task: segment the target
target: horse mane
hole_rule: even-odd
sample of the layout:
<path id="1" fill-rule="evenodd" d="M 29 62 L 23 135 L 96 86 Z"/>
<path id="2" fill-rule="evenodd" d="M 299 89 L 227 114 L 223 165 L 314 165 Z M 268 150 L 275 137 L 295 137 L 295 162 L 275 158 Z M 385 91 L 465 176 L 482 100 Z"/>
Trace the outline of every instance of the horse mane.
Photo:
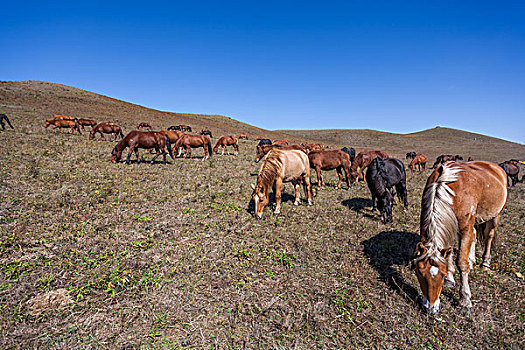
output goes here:
<path id="1" fill-rule="evenodd" d="M 258 174 L 257 183 L 264 187 L 268 188 L 272 186 L 279 171 L 283 165 L 282 157 L 284 153 L 274 147 L 266 156 L 260 170 Z"/>
<path id="2" fill-rule="evenodd" d="M 367 172 L 367 176 L 376 181 L 370 181 L 369 185 L 374 187 L 376 193 L 382 196 L 386 191 L 385 181 L 384 162 L 377 156 L 371 163 L 368 168 Z"/>
<path id="3" fill-rule="evenodd" d="M 453 209 L 453 198 L 456 193 L 447 185 L 458 180 L 458 173 L 463 170 L 458 167 L 453 167 L 447 163 L 441 166 L 442 171 L 436 181 L 426 185 L 423 194 L 421 208 L 421 236 L 425 237 L 426 241 L 424 244 L 427 249 L 426 253 L 421 255 L 416 258 L 416 262 L 429 257 L 445 262 L 441 254 L 436 254 L 443 249 L 449 247 L 457 235 L 459 231 L 457 218 Z"/>

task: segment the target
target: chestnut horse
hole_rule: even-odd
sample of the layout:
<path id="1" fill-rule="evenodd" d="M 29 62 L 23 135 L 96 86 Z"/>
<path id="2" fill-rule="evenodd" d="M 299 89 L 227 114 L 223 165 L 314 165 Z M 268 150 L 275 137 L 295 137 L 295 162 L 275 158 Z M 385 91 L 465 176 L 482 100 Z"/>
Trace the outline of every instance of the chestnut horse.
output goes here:
<path id="1" fill-rule="evenodd" d="M 453 155 L 444 155 L 444 154 L 437 157 L 435 162 L 433 165 L 432 169 L 436 169 L 439 164 L 443 164 L 446 162 L 450 161 L 463 160 L 463 158 L 459 155 L 451 156 Z"/>
<path id="2" fill-rule="evenodd" d="M 202 135 L 195 135 L 185 134 L 177 140 L 174 146 L 178 151 L 178 157 L 182 154 L 184 148 L 186 150 L 185 157 L 186 159 L 189 153 L 190 160 L 192 157 L 191 148 L 203 147 L 204 151 L 204 155 L 202 161 L 207 159 L 212 156 L 212 152 L 211 143 L 210 139 L 206 136 Z"/>
<path id="3" fill-rule="evenodd" d="M 239 139 L 243 139 L 248 140 L 248 138 L 247 134 L 240 134 L 239 137 Z"/>
<path id="4" fill-rule="evenodd" d="M 72 116 L 62 115 L 53 115 L 53 119 L 65 120 L 69 120 L 74 121 L 78 120 L 78 118 Z"/>
<path id="5" fill-rule="evenodd" d="M 2 128 L 2 130 L 5 130 L 5 125 L 4 120 L 13 130 L 14 128 L 11 123 L 6 114 L 0 114 L 0 124 Z"/>
<path id="6" fill-rule="evenodd" d="M 315 150 L 308 153 L 309 160 L 311 169 L 315 169 L 317 176 L 318 189 L 325 186 L 324 179 L 321 173 L 321 170 L 332 170 L 336 169 L 339 179 L 335 189 L 339 189 L 342 182 L 343 177 L 342 173 L 344 169 L 348 188 L 352 187 L 351 186 L 349 178 L 349 172 L 350 160 L 348 154 L 340 150 Z"/>
<path id="7" fill-rule="evenodd" d="M 286 140 L 274 140 L 272 144 L 283 145 L 288 145 L 288 141 Z"/>
<path id="8" fill-rule="evenodd" d="M 271 149 L 276 148 L 284 150 L 298 150 L 303 151 L 306 155 L 306 151 L 302 146 L 298 145 L 286 145 L 274 144 L 268 145 L 264 144 L 266 145 L 258 145 L 256 148 L 256 157 L 254 160 L 257 164 Z"/>
<path id="9" fill-rule="evenodd" d="M 138 129 L 144 129 L 148 128 L 151 132 L 152 128 L 151 124 L 150 124 L 146 122 L 142 122 L 140 123 L 135 127 Z"/>
<path id="10" fill-rule="evenodd" d="M 484 251 L 481 264 L 483 269 L 489 269 L 491 260 L 491 246 L 496 233 L 495 230 L 498 225 L 507 200 L 507 177 L 504 171 L 496 164 L 484 161 L 476 161 L 467 163 L 448 162 L 434 170 L 427 181 L 422 198 L 420 224 L 421 242 L 417 245 L 415 258 L 412 263 L 424 297 L 423 306 L 431 314 L 439 313 L 440 305 L 439 297 L 443 286 L 451 287 L 455 285 L 454 276 L 455 268 L 453 254 L 453 245 L 456 239 L 459 243 L 458 256 L 456 263 L 461 275 L 460 306 L 470 312 L 472 306 L 468 275 L 475 262 L 475 244 L 477 236 L 484 244 Z"/>
<path id="11" fill-rule="evenodd" d="M 93 127 L 97 124 L 96 121 L 87 119 L 78 119 L 77 121 L 80 126 L 81 126 L 82 130 L 85 130 L 85 126 L 89 126 Z"/>
<path id="12" fill-rule="evenodd" d="M 234 136 L 223 136 L 218 139 L 213 149 L 213 153 L 217 154 L 219 146 L 220 147 L 222 147 L 222 155 L 224 155 L 225 149 L 226 151 L 229 156 L 229 152 L 227 146 L 233 146 L 234 150 L 234 155 L 237 155 L 239 151 L 238 144 L 238 139 Z"/>
<path id="13" fill-rule="evenodd" d="M 178 139 L 184 135 L 186 135 L 184 132 L 176 130 L 160 130 L 158 132 L 169 137 L 171 143 L 175 143 Z"/>
<path id="14" fill-rule="evenodd" d="M 351 176 L 352 177 L 351 182 L 354 183 L 358 181 L 360 175 L 364 180 L 364 170 L 376 157 L 380 157 L 381 159 L 385 159 L 391 157 L 386 153 L 379 150 L 374 150 L 372 151 L 363 151 L 358 154 L 355 158 L 350 168 Z M 360 169 L 358 173 L 358 168 Z"/>
<path id="15" fill-rule="evenodd" d="M 424 171 L 425 170 L 427 161 L 427 157 L 421 154 L 417 153 L 415 157 L 412 160 L 409 165 L 410 170 L 413 171 L 414 171 L 414 167 L 417 165 L 419 167 L 419 171 L 421 171 L 421 167 Z"/>
<path id="16" fill-rule="evenodd" d="M 112 162 L 116 163 L 120 161 L 123 150 L 127 147 L 129 147 L 128 155 L 126 160 L 126 164 L 130 164 L 130 158 L 133 152 L 137 158 L 137 163 L 140 163 L 139 153 L 138 148 L 149 149 L 155 149 L 156 154 L 151 161 L 152 165 L 158 156 L 163 155 L 163 163 L 166 164 L 166 154 L 167 156 L 166 147 L 172 159 L 174 159 L 172 151 L 171 144 L 169 137 L 158 132 L 152 132 L 150 131 L 146 132 L 134 130 L 127 134 L 124 138 L 117 143 L 112 152 Z"/>
<path id="17" fill-rule="evenodd" d="M 306 149 L 307 153 L 308 153 L 315 150 L 324 150 L 325 148 L 325 146 L 321 144 L 303 143 L 301 143 L 301 147 L 302 146 Z"/>
<path id="18" fill-rule="evenodd" d="M 264 162 L 259 171 L 256 184 L 250 184 L 253 190 L 252 197 L 255 206 L 254 217 L 261 219 L 265 207 L 269 202 L 270 189 L 275 185 L 274 189 L 276 204 L 274 214 L 279 214 L 281 207 L 281 196 L 282 184 L 285 182 L 292 182 L 296 192 L 294 205 L 300 205 L 300 184 L 302 181 L 308 200 L 308 205 L 312 205 L 312 201 L 310 179 L 310 169 L 308 157 L 303 151 L 295 150 L 282 150 L 274 147 L 265 158 Z"/>
<path id="19" fill-rule="evenodd" d="M 58 128 L 59 128 L 60 133 L 62 133 L 62 128 L 69 128 L 71 129 L 71 133 L 75 133 L 75 129 L 81 135 L 80 127 L 77 121 L 75 120 L 56 119 L 52 119 L 50 120 L 46 120 L 44 127 L 47 128 L 51 125 L 53 125 L 53 131 Z"/>
<path id="20" fill-rule="evenodd" d="M 515 186 L 516 183 L 519 182 L 519 167 L 517 161 L 506 161 L 504 162 L 499 164 L 499 165 L 505 172 L 508 177 L 511 181 L 512 186 Z M 510 181 L 509 184 L 510 186 Z"/>
<path id="21" fill-rule="evenodd" d="M 89 139 L 91 140 L 95 138 L 95 133 L 100 133 L 101 137 L 99 140 L 105 140 L 104 134 L 114 134 L 114 138 L 113 141 L 116 141 L 119 135 L 121 140 L 124 136 L 121 127 L 115 124 L 108 122 L 102 122 L 93 127 L 89 135 Z"/>

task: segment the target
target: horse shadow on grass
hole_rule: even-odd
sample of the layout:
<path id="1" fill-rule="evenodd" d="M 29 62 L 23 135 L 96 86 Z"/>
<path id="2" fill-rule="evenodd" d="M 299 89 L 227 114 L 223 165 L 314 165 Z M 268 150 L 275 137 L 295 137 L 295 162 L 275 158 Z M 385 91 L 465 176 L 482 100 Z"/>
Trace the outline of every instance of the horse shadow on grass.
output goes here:
<path id="1" fill-rule="evenodd" d="M 370 214 L 371 210 L 370 213 L 363 212 L 363 209 L 368 207 L 372 207 L 373 204 L 371 199 L 369 198 L 363 198 L 357 197 L 352 199 L 342 200 L 341 204 L 351 210 L 361 214 L 366 217 L 370 219 L 378 221 L 379 219 L 378 217 Z"/>
<path id="2" fill-rule="evenodd" d="M 416 302 L 419 294 L 417 290 L 409 283 L 404 278 L 394 267 L 399 266 L 408 265 L 413 256 L 414 251 L 417 244 L 420 240 L 420 236 L 414 233 L 401 231 L 383 231 L 375 236 L 362 242 L 363 247 L 363 251 L 369 259 L 369 263 L 380 275 L 379 279 L 395 292 L 408 301 Z"/>

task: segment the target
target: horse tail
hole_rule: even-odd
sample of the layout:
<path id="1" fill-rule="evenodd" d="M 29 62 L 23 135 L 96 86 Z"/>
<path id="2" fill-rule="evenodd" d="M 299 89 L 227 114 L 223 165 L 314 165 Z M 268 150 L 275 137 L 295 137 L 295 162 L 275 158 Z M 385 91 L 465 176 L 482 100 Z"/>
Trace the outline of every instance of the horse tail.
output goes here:
<path id="1" fill-rule="evenodd" d="M 457 218 L 453 209 L 453 205 L 455 193 L 447 184 L 457 181 L 459 172 L 463 170 L 458 167 L 453 167 L 446 165 L 441 165 L 430 177 L 431 180 L 435 173 L 439 174 L 435 180 L 426 184 L 422 197 L 420 223 L 420 234 L 427 239 L 427 253 L 423 256 L 418 257 L 418 261 L 428 256 L 443 260 L 440 254 L 435 254 L 440 250 L 449 247 L 454 240 L 459 231 Z"/>
<path id="2" fill-rule="evenodd" d="M 172 159 L 174 159 L 173 152 L 172 154 L 172 149 L 171 142 L 168 136 L 169 135 L 165 135 L 166 139 L 166 146 L 169 154 Z"/>
<path id="3" fill-rule="evenodd" d="M 205 139 L 207 139 L 206 143 L 207 141 L 207 145 L 209 157 L 213 156 L 212 155 L 212 151 L 211 142 L 208 138 Z"/>

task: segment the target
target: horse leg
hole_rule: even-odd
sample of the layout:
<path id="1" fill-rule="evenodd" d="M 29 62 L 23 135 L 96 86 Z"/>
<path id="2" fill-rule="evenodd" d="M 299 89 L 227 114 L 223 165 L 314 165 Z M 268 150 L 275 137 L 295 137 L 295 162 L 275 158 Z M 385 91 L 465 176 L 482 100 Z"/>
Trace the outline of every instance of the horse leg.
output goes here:
<path id="1" fill-rule="evenodd" d="M 453 250 L 449 255 L 448 259 L 447 260 L 447 275 L 445 279 L 444 284 L 446 287 L 453 288 L 455 285 L 454 275 L 456 268 L 454 261 L 453 252 Z"/>
<path id="2" fill-rule="evenodd" d="M 338 174 L 339 179 L 338 183 L 336 187 L 336 189 L 339 189 L 343 179 L 342 171 L 341 166 L 336 169 L 336 170 Z"/>
<path id="3" fill-rule="evenodd" d="M 295 181 L 291 183 L 293 184 L 295 191 L 295 198 L 294 205 L 296 206 L 300 205 L 301 202 L 300 197 L 300 186 L 299 181 Z"/>
<path id="4" fill-rule="evenodd" d="M 349 175 L 349 170 L 348 166 L 344 166 L 343 169 L 345 173 L 347 185 L 348 189 L 350 189 L 351 185 Z"/>
<path id="5" fill-rule="evenodd" d="M 499 222 L 500 218 L 499 214 L 497 217 L 483 224 L 485 225 L 483 232 L 484 246 L 485 244 L 484 251 L 482 261 L 482 270 L 489 270 L 491 261 L 491 252 L 490 254 L 492 243 L 496 234 L 495 229 Z"/>
<path id="6" fill-rule="evenodd" d="M 372 197 L 372 203 L 373 205 L 372 210 L 374 213 L 377 209 L 377 200 L 375 195 L 372 191 L 371 195 Z"/>
<path id="7" fill-rule="evenodd" d="M 129 149 L 128 155 L 126 160 L 126 164 L 128 164 L 129 166 L 130 162 L 130 159 L 133 152 L 133 147 L 130 146 Z"/>
<path id="8" fill-rule="evenodd" d="M 318 188 L 321 189 L 323 185 L 323 180 L 320 167 L 318 166 L 315 167 L 317 178 Z"/>
<path id="9" fill-rule="evenodd" d="M 470 271 L 472 262 L 471 257 L 473 258 L 475 251 L 475 238 L 476 232 L 473 227 L 473 220 L 469 220 L 468 227 L 461 229 L 461 237 L 459 251 L 459 255 L 457 261 L 461 276 L 460 297 L 460 306 L 470 311 L 472 307 L 471 296 L 471 292 L 468 281 L 468 275 Z"/>
<path id="10" fill-rule="evenodd" d="M 155 148 L 156 154 L 151 161 L 151 164 L 154 164 L 154 162 L 156 159 L 157 158 L 162 154 L 159 149 L 160 148 Z M 165 157 L 164 155 L 164 159 L 165 161 Z"/>
<path id="11" fill-rule="evenodd" d="M 400 201 L 403 201 L 404 207 L 406 209 L 408 209 L 407 192 L 406 183 L 402 182 L 395 186 L 396 188 L 397 194 Z"/>
<path id="12" fill-rule="evenodd" d="M 281 202 L 282 179 L 282 178 L 277 177 L 277 178 L 274 185 L 275 186 L 274 190 L 276 205 L 276 207 L 274 211 L 274 214 L 280 214 Z M 294 203 L 294 205 L 298 205 L 296 204 Z"/>

